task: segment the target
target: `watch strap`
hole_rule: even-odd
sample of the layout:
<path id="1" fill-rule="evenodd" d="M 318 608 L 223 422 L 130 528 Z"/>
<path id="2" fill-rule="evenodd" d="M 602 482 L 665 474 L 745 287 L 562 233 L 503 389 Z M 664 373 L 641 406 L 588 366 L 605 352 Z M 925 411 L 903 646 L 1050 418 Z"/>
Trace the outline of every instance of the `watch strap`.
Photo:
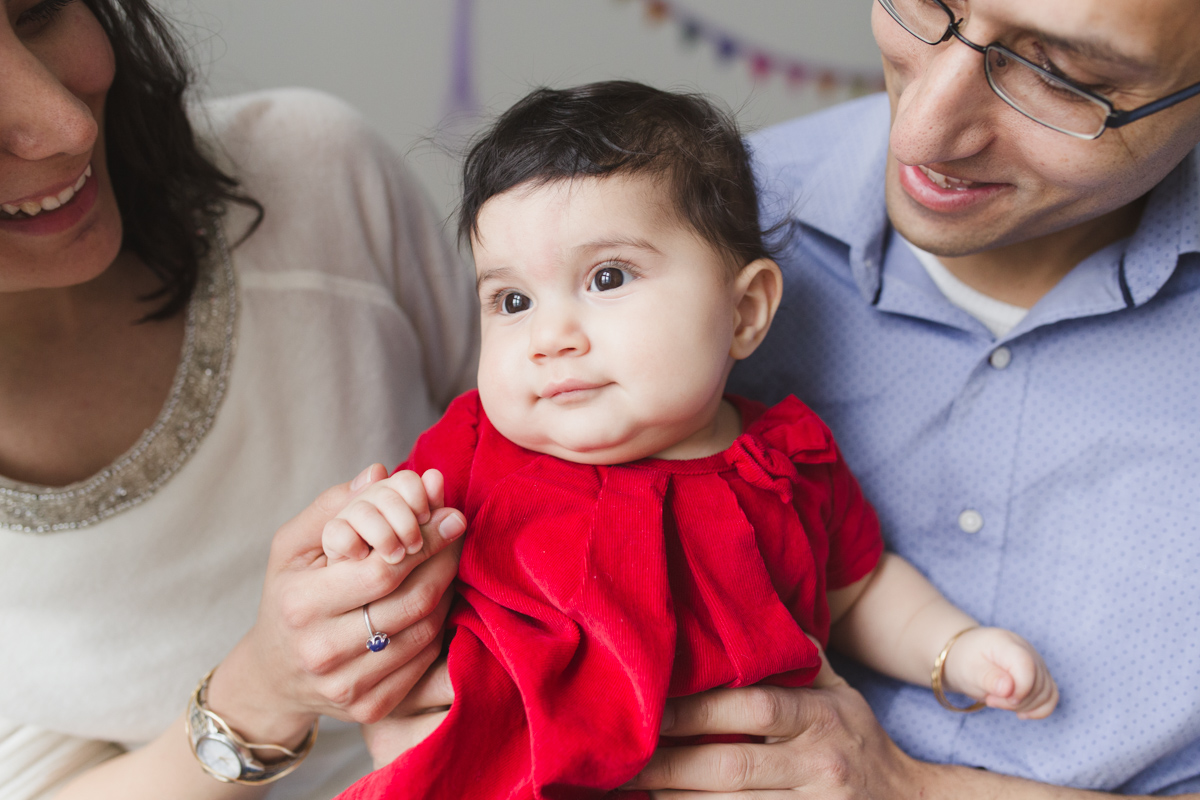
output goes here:
<path id="1" fill-rule="evenodd" d="M 217 714 L 207 707 L 206 698 L 208 685 L 216 667 L 202 678 L 189 698 L 185 718 L 188 740 L 194 756 L 206 772 L 221 782 L 255 785 L 267 784 L 282 778 L 298 767 L 314 746 L 317 737 L 319 720 L 314 722 L 302 742 L 293 750 L 278 744 L 251 743 L 246 741 Z M 239 763 L 239 774 L 235 777 L 220 773 L 199 754 L 198 746 L 203 739 L 216 740 L 234 752 Z M 283 760 L 266 764 L 254 755 L 254 750 L 271 750 L 279 752 L 286 756 Z"/>

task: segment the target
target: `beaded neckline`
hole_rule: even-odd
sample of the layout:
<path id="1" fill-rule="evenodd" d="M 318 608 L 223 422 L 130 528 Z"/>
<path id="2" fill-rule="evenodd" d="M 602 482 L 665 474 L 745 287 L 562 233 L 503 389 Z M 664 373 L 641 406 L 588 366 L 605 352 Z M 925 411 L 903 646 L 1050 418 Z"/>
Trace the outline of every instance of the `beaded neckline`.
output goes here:
<path id="1" fill-rule="evenodd" d="M 237 287 L 226 242 L 218 227 L 209 257 L 202 263 L 195 292 L 188 305 L 180 364 L 167 400 L 156 421 L 131 448 L 94 476 L 64 487 L 44 487 L 0 478 L 0 529 L 37 534 L 76 529 L 92 525 L 146 501 L 183 466 L 210 429 L 224 395 L 234 350 L 237 309 Z"/>

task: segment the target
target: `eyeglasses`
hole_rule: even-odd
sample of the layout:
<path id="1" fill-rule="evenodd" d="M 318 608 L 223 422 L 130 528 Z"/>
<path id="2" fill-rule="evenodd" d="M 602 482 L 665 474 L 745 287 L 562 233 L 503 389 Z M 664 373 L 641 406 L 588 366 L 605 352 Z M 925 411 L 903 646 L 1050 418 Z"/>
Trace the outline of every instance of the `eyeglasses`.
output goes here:
<path id="1" fill-rule="evenodd" d="M 1097 139 L 1107 129 L 1123 126 L 1200 94 L 1200 82 L 1133 110 L 1117 111 L 1109 100 L 1045 69 L 998 43 L 982 46 L 966 39 L 959 30 L 964 18 L 957 18 L 943 0 L 878 0 L 895 21 L 916 38 L 929 45 L 939 45 L 953 37 L 984 56 L 986 77 L 992 90 L 1011 107 L 1034 121 L 1060 132 L 1082 139 Z"/>

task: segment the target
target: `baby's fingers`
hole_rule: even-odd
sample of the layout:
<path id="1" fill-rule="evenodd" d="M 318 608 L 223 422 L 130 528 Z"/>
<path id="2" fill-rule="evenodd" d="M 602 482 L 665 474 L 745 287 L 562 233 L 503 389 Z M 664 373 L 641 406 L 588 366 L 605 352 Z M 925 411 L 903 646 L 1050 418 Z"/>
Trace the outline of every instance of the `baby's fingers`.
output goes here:
<path id="1" fill-rule="evenodd" d="M 436 469 L 428 469 L 420 476 L 428 501 L 430 512 L 444 507 L 444 492 L 445 482 L 442 473 Z"/>
<path id="2" fill-rule="evenodd" d="M 1035 681 L 1034 687 L 1028 698 L 1016 709 L 1020 719 L 1042 719 L 1048 716 L 1056 708 L 1059 698 L 1059 692 L 1055 681 L 1043 664 Z"/>
<path id="3" fill-rule="evenodd" d="M 364 497 L 352 502 L 333 522 L 343 521 L 359 538 L 376 551 L 390 564 L 397 564 L 405 558 L 407 541 L 420 541 L 419 527 L 413 514 L 398 496 L 389 491 L 383 495 L 376 493 L 370 498 Z"/>
<path id="4" fill-rule="evenodd" d="M 335 518 L 326 523 L 323 529 L 321 543 L 329 564 L 347 560 L 359 560 L 366 557 L 370 551 L 369 546 L 346 520 L 341 518 Z"/>
<path id="5" fill-rule="evenodd" d="M 431 507 L 430 499 L 421 476 L 410 470 L 404 470 L 396 473 L 378 485 L 379 497 L 378 504 L 385 517 L 394 523 L 397 532 L 404 543 L 407 553 L 413 554 L 421 551 L 423 545 L 419 527 L 430 520 L 432 511 L 440 506 L 435 505 Z M 410 516 L 415 522 L 409 522 Z"/>

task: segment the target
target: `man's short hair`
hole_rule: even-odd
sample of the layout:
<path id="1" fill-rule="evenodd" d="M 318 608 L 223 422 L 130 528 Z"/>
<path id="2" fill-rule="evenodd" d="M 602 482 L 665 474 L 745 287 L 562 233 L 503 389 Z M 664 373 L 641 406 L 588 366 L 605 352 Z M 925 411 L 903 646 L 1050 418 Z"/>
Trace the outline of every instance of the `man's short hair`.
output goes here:
<path id="1" fill-rule="evenodd" d="M 758 201 L 748 151 L 734 118 L 701 95 L 668 92 L 631 81 L 607 81 L 566 89 L 538 88 L 510 108 L 471 146 L 463 169 L 463 197 L 458 220 L 459 235 L 467 240 L 478 233 L 478 215 L 486 200 L 527 182 L 535 186 L 578 177 L 646 175 L 663 181 L 679 217 L 703 239 L 727 254 L 733 273 L 756 259 L 771 256 L 759 223 Z"/>

